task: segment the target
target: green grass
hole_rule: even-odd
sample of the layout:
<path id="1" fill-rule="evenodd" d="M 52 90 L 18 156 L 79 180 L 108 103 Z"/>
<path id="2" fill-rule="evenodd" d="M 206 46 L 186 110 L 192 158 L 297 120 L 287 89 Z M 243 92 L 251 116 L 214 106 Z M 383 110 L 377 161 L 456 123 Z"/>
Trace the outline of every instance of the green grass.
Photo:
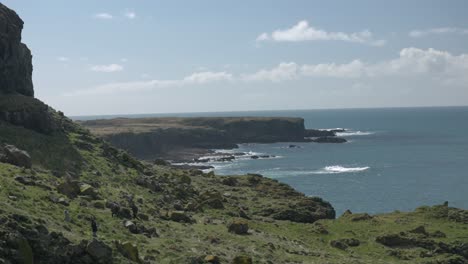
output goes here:
<path id="1" fill-rule="evenodd" d="M 33 170 L 19 168 L 11 165 L 0 163 L 0 218 L 13 214 L 25 215 L 35 223 L 43 222 L 50 231 L 61 232 L 67 238 L 75 243 L 92 238 L 88 217 L 95 216 L 99 225 L 99 239 L 112 246 L 114 241 L 130 241 L 138 246 L 141 256 L 153 256 L 157 263 L 187 263 L 190 258 L 203 257 L 210 254 L 218 256 L 223 263 L 229 263 L 236 255 L 250 255 L 256 263 L 312 263 L 422 263 L 454 257 L 442 254 L 423 259 L 420 253 L 428 251 L 422 248 L 392 249 L 375 242 L 377 236 L 405 232 L 422 225 L 429 232 L 441 231 L 446 234 L 446 238 L 430 238 L 436 241 L 451 243 L 458 240 L 468 244 L 468 224 L 450 221 L 444 215 L 443 207 L 425 207 L 412 212 L 397 212 L 375 216 L 370 220 L 356 222 L 347 217 L 341 217 L 335 220 L 321 220 L 312 224 L 279 221 L 260 216 L 260 212 L 267 207 L 283 207 L 303 197 L 285 185 L 269 179 L 262 179 L 258 185 L 252 186 L 249 180 L 252 176 L 236 176 L 240 186 L 232 187 L 221 184 L 223 177 L 209 174 L 196 175 L 192 172 L 162 167 L 147 168 L 163 186 L 163 192 L 150 193 L 148 189 L 135 184 L 135 180 L 142 175 L 141 164 L 127 156 L 124 152 L 112 149 L 105 143 L 85 133 L 73 131 L 65 134 L 45 135 L 12 126 L 1 126 L 0 131 L 2 141 L 14 144 L 30 152 L 34 162 Z M 115 201 L 125 204 L 124 194 L 135 194 L 134 200 L 143 200 L 142 204 L 138 203 L 141 212 L 149 216 L 149 221 L 136 220 L 147 228 L 155 227 L 160 236 L 151 238 L 130 233 L 122 224 L 123 219 L 111 217 L 110 209 L 97 209 L 83 197 L 74 198 L 67 207 L 50 201 L 49 196 L 65 197 L 56 191 L 57 184 L 63 181 L 63 177 L 55 177 L 51 170 L 75 168 L 69 164 L 80 164 L 76 174 L 80 182 L 96 185 L 102 202 Z M 213 190 L 231 195 L 223 201 L 225 208 L 220 210 L 205 207 L 202 211 L 188 212 L 196 223 L 187 224 L 164 220 L 159 212 L 170 210 L 177 199 L 186 204 L 197 200 L 200 194 L 208 190 Z M 249 216 L 253 219 L 248 221 L 251 231 L 249 235 L 237 235 L 228 232 L 227 224 L 238 217 L 232 216 L 240 205 L 247 207 Z M 330 241 L 344 238 L 356 238 L 361 242 L 360 246 L 342 250 L 330 247 Z M 13 179 L 18 175 L 33 176 L 43 184 L 49 186 L 51 190 L 35 186 L 24 186 Z M 70 210 L 73 223 L 64 222 L 64 209 Z M 115 263 L 129 263 L 118 253 L 114 249 Z M 328 234 L 317 232 L 319 223 L 327 230 Z M 188 176 L 191 180 L 189 187 L 182 184 Z M 0 225 L 0 231 L 9 231 L 8 227 Z M 186 198 L 176 198 L 186 190 Z M 399 257 L 392 256 L 390 252 L 399 252 Z M 90 145 L 81 147 L 83 142 Z M 17 196 L 13 201 L 10 196 Z"/>

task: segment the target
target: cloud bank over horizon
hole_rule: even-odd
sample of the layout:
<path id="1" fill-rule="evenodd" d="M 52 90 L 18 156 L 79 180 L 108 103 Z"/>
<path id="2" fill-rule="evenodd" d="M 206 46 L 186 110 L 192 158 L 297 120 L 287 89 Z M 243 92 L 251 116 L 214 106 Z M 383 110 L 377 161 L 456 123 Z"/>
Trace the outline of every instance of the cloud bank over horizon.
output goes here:
<path id="1" fill-rule="evenodd" d="M 74 96 L 98 94 L 123 93 L 127 92 L 146 91 L 162 88 L 207 84 L 215 82 L 237 82 L 241 83 L 264 82 L 271 82 L 276 83 L 307 78 L 320 78 L 347 79 L 364 81 L 370 79 L 376 79 L 380 77 L 417 78 L 424 80 L 431 79 L 443 85 L 456 85 L 468 88 L 468 54 L 453 55 L 446 51 L 435 50 L 431 48 L 425 50 L 412 47 L 402 49 L 397 58 L 372 63 L 357 59 L 344 63 L 299 64 L 295 62 L 282 62 L 275 66 L 268 69 L 261 69 L 252 73 L 246 73 L 236 74 L 224 71 L 215 72 L 209 71 L 195 72 L 180 79 L 119 82 L 109 83 L 90 88 L 65 93 L 64 96 Z M 122 71 L 123 66 L 112 64 L 110 65 L 100 65 L 91 67 L 93 71 L 107 72 Z"/>

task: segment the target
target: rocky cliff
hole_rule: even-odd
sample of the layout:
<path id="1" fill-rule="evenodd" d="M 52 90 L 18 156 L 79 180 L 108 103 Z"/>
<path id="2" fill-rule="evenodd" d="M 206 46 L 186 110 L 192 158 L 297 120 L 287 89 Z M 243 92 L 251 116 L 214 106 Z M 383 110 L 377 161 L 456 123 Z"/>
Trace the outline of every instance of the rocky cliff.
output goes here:
<path id="1" fill-rule="evenodd" d="M 21 35 L 23 27 L 23 22 L 19 16 L 12 10 L 0 3 L 0 94 L 21 94 L 27 96 L 34 96 L 32 77 L 32 56 L 30 51 L 26 45 L 21 42 Z"/>
<path id="2" fill-rule="evenodd" d="M 177 149 L 181 153 L 186 153 L 188 149 L 225 149 L 234 148 L 240 143 L 263 143 L 286 142 L 302 142 L 311 141 L 306 137 L 332 137 L 336 134 L 332 131 L 308 130 L 304 128 L 304 119 L 300 118 L 280 117 L 200 117 L 196 118 L 134 118 L 130 119 L 122 118 L 106 120 L 93 120 L 81 122 L 81 124 L 88 128 L 95 134 L 104 138 L 113 144 L 128 151 L 139 158 L 144 159 L 165 158 L 181 160 L 186 159 L 181 157 L 177 158 Z"/>

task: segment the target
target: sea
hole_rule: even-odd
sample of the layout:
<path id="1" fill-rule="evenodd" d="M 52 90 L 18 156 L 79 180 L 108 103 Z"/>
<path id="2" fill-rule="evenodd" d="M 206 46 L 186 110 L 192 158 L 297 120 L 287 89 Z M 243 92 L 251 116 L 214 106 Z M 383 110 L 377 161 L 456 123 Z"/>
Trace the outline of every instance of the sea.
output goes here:
<path id="1" fill-rule="evenodd" d="M 230 162 L 210 162 L 216 174 L 225 175 L 239 175 L 249 173 L 256 173 L 288 184 L 308 196 L 318 196 L 330 202 L 339 215 L 348 209 L 353 212 L 382 213 L 396 211 L 410 211 L 420 206 L 441 204 L 448 200 L 450 206 L 468 209 L 468 107 L 428 107 L 422 108 L 337 109 L 315 110 L 262 111 L 236 112 L 126 115 L 122 117 L 143 117 L 176 116 L 186 117 L 201 116 L 251 116 L 296 117 L 304 118 L 306 128 L 323 129 L 343 128 L 347 130 L 337 135 L 347 139 L 348 143 L 338 144 L 298 143 L 285 142 L 270 144 L 241 144 L 236 150 L 216 150 L 220 152 L 245 152 L 251 155 L 269 155 L 275 157 L 263 159 L 240 158 Z M 117 116 L 74 117 L 84 120 L 100 118 L 112 118 Z M 298 147 L 291 148 L 291 143 Z"/>

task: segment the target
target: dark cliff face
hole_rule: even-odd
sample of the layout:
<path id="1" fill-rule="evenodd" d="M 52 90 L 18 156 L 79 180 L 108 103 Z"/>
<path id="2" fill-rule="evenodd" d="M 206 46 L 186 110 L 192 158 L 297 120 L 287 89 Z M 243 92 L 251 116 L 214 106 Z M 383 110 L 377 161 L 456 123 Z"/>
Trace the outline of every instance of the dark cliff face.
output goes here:
<path id="1" fill-rule="evenodd" d="M 31 52 L 25 44 L 21 43 L 21 34 L 23 27 L 23 22 L 19 16 L 12 10 L 0 3 L 0 94 L 19 94 L 27 96 L 34 96 L 34 93 L 32 79 L 32 57 Z"/>
<path id="2" fill-rule="evenodd" d="M 12 10 L 0 3 L 0 123 L 4 122 L 34 130 L 41 133 L 48 134 L 58 130 L 60 126 L 55 117 L 56 113 L 49 106 L 34 98 L 34 92 L 32 78 L 32 57 L 31 52 L 25 44 L 21 43 L 21 37 L 23 26 L 23 22 L 19 16 Z"/>
<path id="3" fill-rule="evenodd" d="M 177 119 L 176 123 L 170 123 L 171 127 L 160 127 L 147 131 L 135 133 L 129 131 L 123 132 L 119 129 L 123 126 L 128 125 L 136 130 L 140 127 L 146 128 L 149 126 L 163 122 L 167 122 L 167 120 L 155 118 L 151 119 L 109 120 L 94 120 L 81 123 L 92 130 L 105 127 L 107 129 L 117 131 L 114 133 L 110 133 L 103 136 L 113 144 L 128 151 L 132 154 L 143 159 L 151 159 L 160 157 L 167 153 L 177 149 L 191 148 L 206 149 L 223 149 L 234 148 L 240 143 L 262 143 L 285 142 L 299 142 L 304 141 L 304 120 L 300 118 L 283 118 L 239 117 L 231 118 L 227 117 L 225 118 L 187 118 Z"/>

